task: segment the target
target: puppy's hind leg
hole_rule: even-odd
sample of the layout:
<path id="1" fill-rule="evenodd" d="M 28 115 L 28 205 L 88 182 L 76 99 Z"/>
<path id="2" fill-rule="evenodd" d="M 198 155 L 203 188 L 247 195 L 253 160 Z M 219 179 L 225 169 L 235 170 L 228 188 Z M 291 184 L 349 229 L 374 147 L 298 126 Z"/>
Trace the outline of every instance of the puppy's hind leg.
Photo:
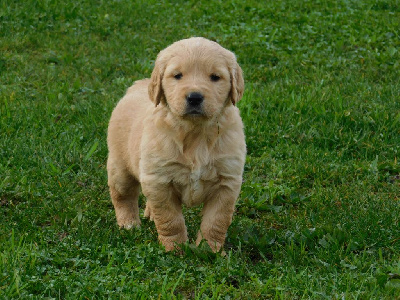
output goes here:
<path id="1" fill-rule="evenodd" d="M 109 174 L 109 185 L 110 193 L 115 210 L 118 225 L 121 228 L 131 229 L 133 227 L 140 226 L 141 222 L 139 216 L 139 212 L 138 201 L 140 190 L 140 185 L 138 181 L 128 174 L 118 174 L 120 176 L 115 176 L 116 174 Z"/>
<path id="2" fill-rule="evenodd" d="M 148 218 L 150 221 L 154 221 L 154 218 L 151 211 L 150 204 L 151 203 L 147 202 L 146 205 L 144 213 L 144 217 Z"/>

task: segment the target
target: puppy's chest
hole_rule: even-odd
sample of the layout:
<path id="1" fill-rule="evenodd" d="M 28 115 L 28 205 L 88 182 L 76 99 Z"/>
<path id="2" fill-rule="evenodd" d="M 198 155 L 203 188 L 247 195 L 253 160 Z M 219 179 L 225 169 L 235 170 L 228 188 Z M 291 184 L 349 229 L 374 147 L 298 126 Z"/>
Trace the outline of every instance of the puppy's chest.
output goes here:
<path id="1" fill-rule="evenodd" d="M 219 182 L 219 178 L 217 170 L 218 169 L 211 164 L 207 165 L 194 168 L 184 167 L 174 174 L 173 182 L 174 186 L 181 195 L 181 199 L 183 203 L 187 206 L 194 206 L 199 204 L 205 201 L 206 197 L 212 192 L 213 187 Z"/>

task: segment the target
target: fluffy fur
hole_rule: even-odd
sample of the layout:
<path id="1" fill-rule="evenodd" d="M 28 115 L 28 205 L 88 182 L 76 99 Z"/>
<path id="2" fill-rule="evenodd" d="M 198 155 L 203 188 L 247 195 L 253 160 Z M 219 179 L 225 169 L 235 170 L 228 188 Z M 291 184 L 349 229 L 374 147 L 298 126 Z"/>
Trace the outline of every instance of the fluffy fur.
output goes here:
<path id="1" fill-rule="evenodd" d="M 240 191 L 246 151 L 242 122 L 236 104 L 242 97 L 244 86 L 242 71 L 233 53 L 225 49 L 218 44 L 203 38 L 192 38 L 176 42 L 159 53 L 150 79 L 138 80 L 127 92 L 113 111 L 108 128 L 108 143 L 109 153 L 107 165 L 109 186 L 118 224 L 121 228 L 129 228 L 140 225 L 138 198 L 141 187 L 146 199 L 145 215 L 155 222 L 160 242 L 164 245 L 167 251 L 174 249 L 175 245 L 186 242 L 188 238 L 182 210 L 182 204 L 189 206 L 203 204 L 201 225 L 197 236 L 196 245 L 205 238 L 214 251 L 219 251 L 223 245 L 228 227 L 231 223 L 235 204 Z"/>

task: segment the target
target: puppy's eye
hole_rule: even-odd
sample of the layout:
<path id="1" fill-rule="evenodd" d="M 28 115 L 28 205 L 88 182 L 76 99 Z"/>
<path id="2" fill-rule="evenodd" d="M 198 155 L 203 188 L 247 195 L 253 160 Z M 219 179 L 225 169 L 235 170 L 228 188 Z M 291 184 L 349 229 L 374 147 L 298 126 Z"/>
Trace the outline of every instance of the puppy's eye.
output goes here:
<path id="1" fill-rule="evenodd" d="M 210 77 L 211 81 L 216 82 L 220 80 L 220 76 L 214 74 L 210 75 Z"/>
<path id="2" fill-rule="evenodd" d="M 182 73 L 178 73 L 174 75 L 174 78 L 178 80 L 180 80 L 182 77 L 183 76 Z"/>

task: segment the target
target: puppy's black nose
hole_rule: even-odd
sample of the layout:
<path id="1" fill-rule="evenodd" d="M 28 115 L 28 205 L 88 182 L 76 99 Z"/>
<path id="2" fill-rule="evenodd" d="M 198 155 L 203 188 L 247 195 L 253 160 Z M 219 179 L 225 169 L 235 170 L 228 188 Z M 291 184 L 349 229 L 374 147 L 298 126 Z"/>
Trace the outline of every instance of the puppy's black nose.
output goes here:
<path id="1" fill-rule="evenodd" d="M 195 92 L 190 92 L 186 97 L 187 102 L 189 106 L 198 106 L 203 102 L 204 98 L 204 97 L 201 93 Z"/>

